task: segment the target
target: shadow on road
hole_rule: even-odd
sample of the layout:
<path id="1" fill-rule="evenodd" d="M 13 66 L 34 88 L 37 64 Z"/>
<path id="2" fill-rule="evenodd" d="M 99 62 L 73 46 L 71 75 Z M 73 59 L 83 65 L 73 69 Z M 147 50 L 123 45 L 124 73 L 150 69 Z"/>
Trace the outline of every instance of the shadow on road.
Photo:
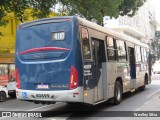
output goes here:
<path id="1" fill-rule="evenodd" d="M 80 118 L 78 119 L 82 118 L 84 119 L 86 118 L 95 116 L 98 117 L 105 117 L 105 116 L 109 117 L 113 117 L 114 115 L 117 116 L 126 116 L 127 118 L 128 114 L 128 113 L 126 114 L 127 111 L 123 111 L 123 109 L 120 113 L 120 111 L 107 111 L 107 107 L 108 108 L 116 106 L 114 104 L 107 101 L 107 102 L 102 103 L 94 106 L 83 104 L 66 104 L 62 106 L 60 106 L 51 110 L 43 112 L 42 113 L 43 116 L 50 117 L 62 117 L 66 115 L 67 114 L 69 114 L 70 115 L 68 119 L 73 119 Z M 126 100 L 135 96 L 139 94 L 141 94 L 142 91 L 138 90 L 136 92 L 131 94 L 132 93 L 127 93 L 123 94 L 123 98 L 122 103 L 126 101 Z M 147 89 L 146 90 L 147 92 Z M 120 114 L 122 115 L 119 115 Z"/>

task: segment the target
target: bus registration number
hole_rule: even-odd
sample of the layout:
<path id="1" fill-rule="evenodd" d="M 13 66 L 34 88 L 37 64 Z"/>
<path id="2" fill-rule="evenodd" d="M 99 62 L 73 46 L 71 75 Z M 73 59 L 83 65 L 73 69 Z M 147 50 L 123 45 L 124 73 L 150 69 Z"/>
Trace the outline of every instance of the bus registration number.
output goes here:
<path id="1" fill-rule="evenodd" d="M 49 88 L 48 84 L 38 84 L 37 87 L 39 89 L 49 89 Z"/>

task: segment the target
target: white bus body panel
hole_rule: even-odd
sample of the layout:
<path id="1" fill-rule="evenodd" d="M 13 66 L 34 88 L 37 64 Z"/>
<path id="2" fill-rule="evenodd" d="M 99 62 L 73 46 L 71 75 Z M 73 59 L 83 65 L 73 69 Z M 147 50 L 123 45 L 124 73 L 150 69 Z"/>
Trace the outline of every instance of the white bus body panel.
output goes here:
<path id="1" fill-rule="evenodd" d="M 83 102 L 83 87 L 79 87 L 77 88 L 72 90 L 68 90 L 54 91 L 48 91 L 32 90 L 26 90 L 16 89 L 16 94 L 18 99 L 24 100 L 35 101 L 41 101 L 56 102 Z M 48 94 L 49 96 L 49 97 L 47 96 Z"/>

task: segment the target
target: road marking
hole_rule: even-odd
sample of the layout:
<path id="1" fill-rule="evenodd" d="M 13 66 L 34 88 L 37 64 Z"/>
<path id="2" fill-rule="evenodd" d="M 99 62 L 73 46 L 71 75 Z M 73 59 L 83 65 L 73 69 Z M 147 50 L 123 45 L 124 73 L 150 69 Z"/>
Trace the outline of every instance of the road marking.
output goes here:
<path id="1" fill-rule="evenodd" d="M 160 93 L 160 89 L 147 96 L 147 98 L 149 98 L 158 93 L 159 91 Z"/>
<path id="2" fill-rule="evenodd" d="M 134 110 L 135 111 L 140 111 L 145 105 L 150 103 L 152 100 L 152 99 L 148 101 L 147 101 L 140 107 Z"/>
<path id="3" fill-rule="evenodd" d="M 135 111 L 139 111 L 141 107 L 134 110 Z"/>
<path id="4" fill-rule="evenodd" d="M 144 105 L 148 104 L 150 101 L 148 101 L 144 103 Z"/>
<path id="5" fill-rule="evenodd" d="M 45 105 L 47 106 L 41 106 L 43 107 L 34 108 L 26 111 L 33 111 L 39 109 L 50 106 L 52 105 Z"/>
<path id="6" fill-rule="evenodd" d="M 53 105 L 56 105 L 61 103 L 62 102 L 58 102 L 55 104 L 45 105 L 45 106 L 34 108 L 26 111 L 32 111 L 46 107 Z"/>
<path id="7" fill-rule="evenodd" d="M 70 114 L 62 114 L 55 117 L 50 117 L 46 119 L 50 120 L 65 120 L 69 118 L 72 114 L 73 113 L 68 113 Z"/>

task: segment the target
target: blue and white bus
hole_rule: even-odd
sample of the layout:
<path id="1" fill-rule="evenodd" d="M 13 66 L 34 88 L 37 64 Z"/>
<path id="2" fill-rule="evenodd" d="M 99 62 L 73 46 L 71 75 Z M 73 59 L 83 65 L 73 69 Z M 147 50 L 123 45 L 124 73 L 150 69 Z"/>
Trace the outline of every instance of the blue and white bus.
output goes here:
<path id="1" fill-rule="evenodd" d="M 133 91 L 139 88 L 144 90 L 146 85 L 151 82 L 151 66 L 149 54 L 150 50 L 148 46 L 140 41 L 108 29 L 86 20 L 75 16 L 64 16 L 66 17 L 48 18 L 22 24 L 17 27 L 15 62 L 16 64 L 16 83 L 17 87 L 16 92 L 17 98 L 22 100 L 45 104 L 58 102 L 77 103 L 85 103 L 95 105 L 113 98 L 115 104 L 119 104 L 122 99 L 122 94 L 129 91 Z"/>

